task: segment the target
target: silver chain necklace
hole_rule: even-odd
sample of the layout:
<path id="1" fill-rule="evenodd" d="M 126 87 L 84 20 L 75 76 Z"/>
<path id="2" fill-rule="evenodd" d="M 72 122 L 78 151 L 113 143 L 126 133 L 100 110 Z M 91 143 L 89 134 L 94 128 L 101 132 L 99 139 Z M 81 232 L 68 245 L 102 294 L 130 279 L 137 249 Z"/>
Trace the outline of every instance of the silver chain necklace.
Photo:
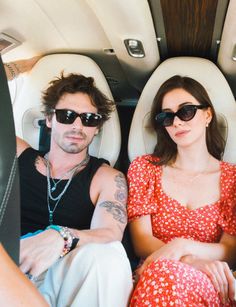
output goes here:
<path id="1" fill-rule="evenodd" d="M 78 164 L 74 167 L 62 175 L 60 179 L 56 182 L 55 181 L 51 176 L 50 161 L 46 158 L 45 157 L 46 162 L 46 166 L 47 184 L 47 201 L 49 216 L 49 224 L 53 224 L 53 215 L 61 199 L 65 193 L 69 186 L 74 176 L 74 175 L 78 169 L 84 166 L 86 166 L 90 159 L 90 156 L 87 154 L 84 160 L 83 160 Z M 53 197 L 52 194 L 56 189 L 58 184 L 62 181 L 65 176 L 70 174 L 70 176 L 65 186 L 62 191 L 57 197 Z M 51 209 L 51 201 L 57 202 L 54 205 L 53 209 Z M 53 187 L 51 187 L 51 179 L 53 183 Z"/>

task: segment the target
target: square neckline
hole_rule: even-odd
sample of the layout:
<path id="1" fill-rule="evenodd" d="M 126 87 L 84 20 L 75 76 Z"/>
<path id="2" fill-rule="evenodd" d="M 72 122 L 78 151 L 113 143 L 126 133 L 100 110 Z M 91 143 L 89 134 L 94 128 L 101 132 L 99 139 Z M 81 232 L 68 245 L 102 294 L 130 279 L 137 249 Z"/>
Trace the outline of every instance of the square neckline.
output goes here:
<path id="1" fill-rule="evenodd" d="M 186 206 L 176 199 L 170 196 L 165 192 L 163 188 L 162 181 L 163 168 L 161 165 L 159 174 L 160 178 L 160 194 L 167 199 L 173 203 L 175 203 L 179 207 L 186 210 L 191 212 L 195 212 L 199 210 L 202 210 L 209 207 L 213 207 L 221 203 L 224 198 L 224 195 L 222 187 L 223 187 L 223 183 L 224 173 L 223 175 L 224 167 L 224 161 L 219 161 L 220 171 L 220 179 L 219 181 L 220 185 L 219 190 L 220 188 L 220 195 L 219 199 L 212 203 L 206 204 L 201 206 L 194 209 L 191 209 Z"/>

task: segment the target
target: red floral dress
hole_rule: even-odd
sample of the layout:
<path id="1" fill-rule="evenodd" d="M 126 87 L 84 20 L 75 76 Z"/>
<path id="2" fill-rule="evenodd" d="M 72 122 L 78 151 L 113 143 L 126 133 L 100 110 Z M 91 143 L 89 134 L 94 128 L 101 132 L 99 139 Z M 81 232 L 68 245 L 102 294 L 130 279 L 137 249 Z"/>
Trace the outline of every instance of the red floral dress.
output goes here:
<path id="1" fill-rule="evenodd" d="M 129 193 L 128 210 L 129 220 L 150 214 L 152 223 L 153 235 L 159 239 L 166 243 L 177 237 L 191 239 L 196 241 L 212 243 L 219 241 L 223 232 L 227 233 L 231 235 L 236 235 L 236 166 L 225 162 L 220 162 L 221 172 L 220 180 L 221 188 L 221 192 L 220 199 L 213 204 L 203 206 L 194 210 L 190 210 L 175 200 L 167 196 L 162 189 L 161 182 L 161 167 L 151 163 L 157 161 L 157 158 L 148 155 L 137 158 L 133 161 L 128 171 Z M 147 306 L 217 306 L 223 306 L 218 295 L 206 274 L 182 262 L 168 259 L 159 259 L 151 263 L 145 270 L 140 278 L 132 296 L 130 306 L 142 307 Z M 233 306 L 231 302 L 227 306 Z"/>

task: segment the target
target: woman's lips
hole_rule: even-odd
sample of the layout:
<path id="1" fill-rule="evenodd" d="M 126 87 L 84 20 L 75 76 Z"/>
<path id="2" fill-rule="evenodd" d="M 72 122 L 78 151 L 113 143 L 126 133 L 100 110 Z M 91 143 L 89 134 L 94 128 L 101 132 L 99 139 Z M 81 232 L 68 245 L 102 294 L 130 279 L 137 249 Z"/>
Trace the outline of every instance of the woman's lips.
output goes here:
<path id="1" fill-rule="evenodd" d="M 189 133 L 189 130 L 181 130 L 183 131 L 179 131 L 175 133 L 175 137 L 179 137 L 184 136 Z"/>

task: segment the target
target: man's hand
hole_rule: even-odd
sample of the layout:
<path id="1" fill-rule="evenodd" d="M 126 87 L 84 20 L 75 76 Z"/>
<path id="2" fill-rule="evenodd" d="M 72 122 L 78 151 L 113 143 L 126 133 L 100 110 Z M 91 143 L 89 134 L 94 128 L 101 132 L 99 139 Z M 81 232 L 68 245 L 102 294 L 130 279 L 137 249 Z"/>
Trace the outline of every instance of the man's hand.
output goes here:
<path id="1" fill-rule="evenodd" d="M 31 237 L 21 240 L 20 245 L 20 268 L 23 273 L 28 273 L 36 277 L 45 271 L 58 260 L 62 252 L 64 245 L 64 240 L 57 231 L 50 229 Z"/>

